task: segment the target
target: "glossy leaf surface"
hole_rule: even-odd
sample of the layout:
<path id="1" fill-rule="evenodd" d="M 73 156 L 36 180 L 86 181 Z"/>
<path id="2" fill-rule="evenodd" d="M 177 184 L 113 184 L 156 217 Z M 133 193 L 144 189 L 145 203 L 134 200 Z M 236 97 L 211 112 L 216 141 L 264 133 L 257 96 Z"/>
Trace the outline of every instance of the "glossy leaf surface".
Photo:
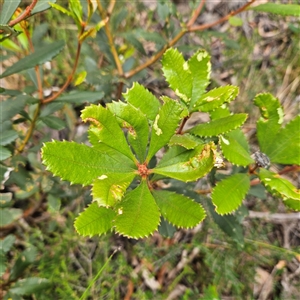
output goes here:
<path id="1" fill-rule="evenodd" d="M 169 149 L 169 150 L 162 159 L 157 166 L 153 169 L 153 173 L 162 175 L 183 181 L 187 182 L 190 181 L 194 181 L 208 173 L 212 169 L 214 165 L 214 144 L 207 144 L 205 145 L 201 145 L 196 148 L 192 150 L 187 150 L 183 148 L 179 147 L 173 147 Z"/>
<path id="2" fill-rule="evenodd" d="M 193 82 L 191 72 L 190 72 L 188 63 L 184 59 L 182 54 L 176 49 L 171 48 L 167 50 L 163 56 L 162 63 L 163 67 L 162 68 L 164 75 L 171 88 L 173 89 L 177 96 L 181 98 L 186 104 L 190 102 L 192 94 L 192 87 Z"/>
<path id="3" fill-rule="evenodd" d="M 108 105 L 108 109 L 116 116 L 121 127 L 128 130 L 127 137 L 128 140 L 140 161 L 140 162 L 144 162 L 146 155 L 147 143 L 148 145 L 149 129 L 148 122 L 146 117 L 141 111 L 130 104 L 126 104 L 122 102 L 113 102 Z"/>
<path id="4" fill-rule="evenodd" d="M 193 106 L 205 92 L 206 89 L 210 82 L 211 66 L 210 59 L 210 55 L 204 50 L 199 50 L 188 60 L 188 64 L 192 77 L 192 91 L 191 100 L 189 106 L 191 111 L 193 110 Z"/>
<path id="5" fill-rule="evenodd" d="M 139 238 L 146 237 L 153 233 L 158 227 L 160 220 L 160 213 L 156 203 L 153 197 L 148 188 L 146 181 L 142 181 L 139 186 L 135 189 L 127 193 L 120 203 L 118 203 L 115 210 L 117 215 L 116 216 L 114 225 L 117 232 L 122 235 L 133 238 Z"/>
<path id="6" fill-rule="evenodd" d="M 266 153 L 269 157 L 272 162 L 282 164 L 295 164 L 300 165 L 300 133 L 299 135 L 300 129 L 300 118 L 299 114 L 296 118 L 291 121 L 283 128 L 279 132 L 276 136 L 273 144 L 270 148 Z"/>
<path id="7" fill-rule="evenodd" d="M 238 173 L 240 174 L 235 174 L 219 182 L 213 190 L 212 195 L 212 201 L 216 208 L 216 212 L 221 215 L 230 213 L 237 209 L 241 205 L 242 201 L 246 195 L 250 188 L 250 180 L 247 174 Z"/>
<path id="8" fill-rule="evenodd" d="M 72 183 L 77 183 L 87 185 L 91 184 L 97 177 L 112 173 L 133 173 L 135 168 L 134 163 L 122 154 L 115 151 L 108 153 L 85 145 L 72 142 L 63 141 L 63 142 L 54 141 L 54 142 L 46 142 L 42 149 L 42 154 L 43 162 L 53 174 L 71 182 Z"/>
<path id="9" fill-rule="evenodd" d="M 241 130 L 238 129 L 221 136 L 220 137 L 220 146 L 222 150 L 222 152 L 225 158 L 232 163 L 236 165 L 243 166 L 247 166 L 252 163 L 254 163 L 254 161 L 251 157 L 249 153 L 247 140 Z"/>
<path id="10" fill-rule="evenodd" d="M 300 201 L 300 192 L 291 182 L 286 179 L 283 178 L 276 174 L 265 169 L 260 169 L 259 176 L 259 177 L 262 182 L 268 189 L 272 194 L 279 195 L 283 200 L 288 199 L 293 199 L 299 201 Z"/>
<path id="11" fill-rule="evenodd" d="M 254 104 L 260 108 L 261 118 L 257 122 L 257 136 L 259 143 L 261 152 L 268 154 L 274 146 L 277 134 L 280 129 L 281 125 L 283 121 L 283 111 L 278 99 L 273 96 L 274 95 L 268 94 L 258 94 L 254 100 Z"/>
<path id="12" fill-rule="evenodd" d="M 74 225 L 77 231 L 80 235 L 87 236 L 99 235 L 104 234 L 109 231 L 112 227 L 112 222 L 115 216 L 115 212 L 108 208 L 103 207 L 99 207 L 95 201 L 87 207 L 76 219 Z"/>
<path id="13" fill-rule="evenodd" d="M 141 112 L 145 114 L 149 120 L 154 121 L 155 118 L 161 105 L 160 105 L 159 101 L 154 95 L 141 85 L 137 83 L 134 83 L 132 88 L 127 90 L 127 91 L 123 96 L 126 101 L 131 104 L 135 107 L 141 110 Z"/>
<path id="14" fill-rule="evenodd" d="M 135 177 L 135 174 L 130 173 L 128 174 L 122 174 L 124 173 L 118 174 L 108 174 L 98 178 L 94 181 L 92 190 L 93 200 L 97 202 L 99 206 L 115 206 L 116 202 L 121 200 L 127 188 Z"/>
<path id="15" fill-rule="evenodd" d="M 185 228 L 190 228 L 195 226 L 201 222 L 205 218 L 206 214 L 202 206 L 191 199 L 183 195 L 168 191 L 161 190 L 159 191 L 153 191 L 152 193 L 161 212 L 162 216 L 172 224 L 178 227 Z"/>
<path id="16" fill-rule="evenodd" d="M 180 118 L 180 114 L 183 112 L 183 107 L 178 103 L 172 99 L 164 98 L 166 103 L 161 107 L 157 116 L 156 117 L 154 122 L 152 126 L 150 144 L 146 160 L 149 161 L 157 151 L 167 144 L 172 136 L 174 135 L 175 131 L 178 126 Z"/>
<path id="17" fill-rule="evenodd" d="M 90 105 L 82 111 L 81 117 L 85 122 L 89 122 L 96 128 L 94 131 L 98 138 L 99 142 L 103 143 L 109 146 L 119 152 L 123 154 L 134 161 L 135 158 L 127 142 L 123 132 L 119 125 L 117 121 L 109 110 L 105 108 L 100 105 Z"/>
<path id="18" fill-rule="evenodd" d="M 228 103 L 235 99 L 237 95 L 239 90 L 238 87 L 234 86 L 221 86 L 223 87 L 216 88 L 206 93 L 193 105 L 192 110 L 193 111 L 209 112 L 219 107 L 224 103 Z"/>
<path id="19" fill-rule="evenodd" d="M 242 125 L 245 121 L 247 117 L 247 114 L 236 114 L 230 116 L 214 120 L 210 122 L 202 124 L 197 125 L 190 130 L 189 132 L 196 135 L 209 137 L 214 136 L 221 134 L 226 133 L 237 128 Z"/>

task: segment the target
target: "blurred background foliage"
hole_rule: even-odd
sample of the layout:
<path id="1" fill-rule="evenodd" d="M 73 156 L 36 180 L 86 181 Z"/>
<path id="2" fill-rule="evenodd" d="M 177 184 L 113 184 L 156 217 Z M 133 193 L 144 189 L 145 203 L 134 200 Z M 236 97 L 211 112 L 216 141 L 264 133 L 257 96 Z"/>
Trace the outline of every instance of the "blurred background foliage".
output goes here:
<path id="1" fill-rule="evenodd" d="M 34 69 L 29 69 L 1 79 L 1 137 L 0 266 L 2 298 L 7 299 L 79 299 L 89 284 L 113 252 L 117 250 L 89 292 L 89 299 L 299 299 L 300 220 L 285 218 L 286 210 L 280 202 L 264 192 L 260 185 L 253 186 L 232 224 L 224 224 L 224 233 L 213 221 L 216 217 L 205 194 L 199 193 L 197 197 L 206 207 L 209 217 L 194 230 L 179 230 L 171 237 L 163 237 L 157 234 L 148 239 L 135 241 L 109 234 L 99 238 L 82 238 L 74 231 L 73 220 L 91 200 L 90 189 L 69 184 L 51 176 L 40 162 L 40 149 L 43 143 L 52 139 L 65 139 L 83 143 L 87 142 L 86 129 L 79 117 L 81 109 L 89 103 L 105 103 L 122 98 L 121 94 L 137 80 L 157 96 L 170 93 L 162 74 L 159 58 L 137 73 L 139 67 L 153 57 L 186 26 L 193 12 L 199 6 L 199 1 L 101 1 L 102 9 L 96 8 L 87 28 L 104 20 L 107 12 L 111 12 L 109 23 L 111 35 L 110 37 L 104 27 L 83 41 L 76 70 L 74 70 L 78 43 L 78 28 L 72 18 L 53 8 L 37 14 L 14 27 L 24 33 L 1 42 L 0 66 L 3 72 L 25 56 L 47 44 L 61 40 L 65 42 L 64 48 L 56 58 L 38 67 L 42 80 L 42 96 Z M 185 35 L 174 44 L 187 58 L 201 47 L 212 55 L 212 81 L 209 89 L 220 85 L 233 84 L 241 88 L 232 110 L 250 113 L 244 130 L 254 150 L 256 146 L 255 128 L 258 112 L 251 101 L 257 93 L 270 92 L 277 96 L 285 108 L 285 123 L 299 113 L 300 75 L 299 37 L 300 31 L 299 18 L 262 13 L 250 10 L 206 30 L 196 31 Z M 242 1 L 207 1 L 195 22 L 195 26 L 213 22 L 246 3 Z M 177 191 L 195 194 L 194 185 L 169 181 L 170 185 Z M 50 99 L 69 79 L 70 83 L 58 98 L 40 105 L 37 99 Z M 210 181 L 204 178 L 197 183 L 197 191 L 204 191 Z M 291 173 L 288 178 L 299 185 L 298 173 Z M 81 1 L 85 17 L 88 12 L 87 1 Z M 19 9 L 25 9 L 32 1 L 22 1 Z M 68 10 L 68 1 L 55 2 Z M 118 69 L 111 42 L 122 68 Z M 278 1 L 298 5 L 296 1 Z M 27 134 L 33 128 L 32 135 Z"/>

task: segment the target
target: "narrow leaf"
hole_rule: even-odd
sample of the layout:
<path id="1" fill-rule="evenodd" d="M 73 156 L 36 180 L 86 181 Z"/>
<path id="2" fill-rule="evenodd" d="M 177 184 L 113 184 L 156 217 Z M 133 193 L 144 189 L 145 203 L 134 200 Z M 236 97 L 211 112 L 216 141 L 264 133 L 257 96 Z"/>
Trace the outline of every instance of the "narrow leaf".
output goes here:
<path id="1" fill-rule="evenodd" d="M 152 171 L 153 173 L 162 175 L 183 181 L 187 182 L 190 181 L 194 181 L 202 177 L 206 174 L 213 168 L 214 164 L 214 150 L 215 146 L 211 143 L 212 144 L 201 145 L 192 150 L 187 150 L 183 148 L 176 147 L 172 147 L 165 155 L 158 165 Z"/>
<path id="2" fill-rule="evenodd" d="M 210 122 L 203 124 L 196 125 L 196 126 L 192 128 L 189 132 L 196 135 L 209 137 L 217 135 L 226 133 L 237 128 L 243 124 L 247 118 L 247 114 L 237 114 L 214 120 Z"/>
<path id="3" fill-rule="evenodd" d="M 2 161 L 10 157 L 11 156 L 11 152 L 6 148 L 0 145 L 0 161 Z"/>
<path id="4" fill-rule="evenodd" d="M 272 150 L 277 139 L 276 136 L 280 128 L 283 121 L 283 111 L 278 99 L 268 93 L 263 94 L 258 94 L 254 100 L 254 104 L 259 107 L 262 116 L 257 122 L 257 136 L 260 146 L 260 150 L 264 153 L 268 154 Z"/>
<path id="5" fill-rule="evenodd" d="M 97 202 L 99 206 L 107 206 L 105 207 L 114 206 L 116 202 L 121 200 L 128 187 L 133 180 L 136 175 L 131 173 L 127 174 L 122 173 L 120 174 L 110 174 L 99 177 L 94 181 L 92 190 L 93 200 Z"/>
<path id="6" fill-rule="evenodd" d="M 47 116 L 39 119 L 49 127 L 54 129 L 57 130 L 61 130 L 65 128 L 66 128 L 66 123 L 61 119 L 55 116 Z"/>
<path id="7" fill-rule="evenodd" d="M 122 102 L 113 102 L 107 105 L 108 109 L 116 116 L 119 123 L 121 127 L 128 130 L 127 138 L 130 144 L 137 155 L 140 161 L 140 162 L 144 162 L 146 155 L 146 151 L 148 143 L 149 131 L 148 122 L 146 117 L 141 111 L 130 104 L 130 103 L 126 104 Z"/>
<path id="8" fill-rule="evenodd" d="M 9 144 L 13 141 L 18 137 L 18 133 L 14 130 L 7 130 L 3 132 L 1 132 L 0 139 L 0 145 L 4 146 Z"/>
<path id="9" fill-rule="evenodd" d="M 216 212 L 222 215 L 224 214 L 228 214 L 234 211 L 241 205 L 242 201 L 250 188 L 250 180 L 247 174 L 238 173 L 240 174 L 235 174 L 219 182 L 213 190 L 212 195 L 212 201 L 216 208 Z"/>
<path id="10" fill-rule="evenodd" d="M 146 160 L 149 161 L 156 153 L 160 149 L 167 144 L 172 136 L 173 136 L 178 125 L 183 108 L 180 104 L 173 100 L 165 97 L 165 101 L 164 105 L 160 109 L 158 114 L 156 117 L 152 127 L 151 135 L 150 144 Z"/>
<path id="11" fill-rule="evenodd" d="M 55 3 L 57 1 L 55 0 L 39 0 L 35 7 L 34 8 L 31 13 L 31 15 L 44 11 L 50 8 L 51 6 L 50 2 L 51 3 Z"/>
<path id="12" fill-rule="evenodd" d="M 220 141 L 219 141 L 222 152 L 225 158 L 232 163 L 236 165 L 243 166 L 247 166 L 252 163 L 254 163 L 254 161 L 249 154 L 248 145 L 245 137 L 241 130 L 237 129 L 233 131 L 228 133 L 223 136 L 220 136 Z"/>
<path id="13" fill-rule="evenodd" d="M 178 227 L 183 228 L 190 228 L 194 227 L 198 224 L 204 219 L 206 215 L 205 211 L 202 206 L 191 199 L 183 195 L 168 191 L 153 191 L 152 193 L 161 212 L 162 216 L 172 224 Z"/>
<path id="14" fill-rule="evenodd" d="M 60 40 L 48 45 L 46 45 L 35 50 L 35 52 L 21 59 L 10 67 L 9 66 L 1 76 L 0 74 L 0 78 L 3 78 L 8 76 L 34 67 L 38 65 L 40 65 L 46 62 L 51 60 L 60 53 L 63 48 L 65 44 L 65 41 L 61 40 Z"/>
<path id="15" fill-rule="evenodd" d="M 87 207 L 76 219 L 74 223 L 76 230 L 80 235 L 84 236 L 88 236 L 99 235 L 107 233 L 111 229 L 113 225 L 112 223 L 115 216 L 115 212 L 108 208 L 103 207 L 99 207 L 95 201 Z"/>
<path id="16" fill-rule="evenodd" d="M 21 1 L 19 0 L 5 0 L 3 4 L 2 9 L 0 16 L 0 23 L 3 24 L 7 24 L 8 22 L 11 18 L 18 7 Z"/>
<path id="17" fill-rule="evenodd" d="M 149 120 L 154 121 L 155 118 L 161 105 L 156 97 L 141 85 L 137 83 L 134 83 L 131 89 L 128 89 L 126 93 L 123 94 L 124 99 L 135 107 L 141 110 L 141 112 L 145 114 Z"/>
<path id="18" fill-rule="evenodd" d="M 300 165 L 300 136 L 299 132 L 300 128 L 300 117 L 299 114 L 296 118 L 291 121 L 283 128 L 279 132 L 276 136 L 274 142 L 271 146 L 266 153 L 272 162 L 276 163 L 285 164 L 295 164 Z"/>
<path id="19" fill-rule="evenodd" d="M 0 123 L 2 123 L 5 121 L 10 119 L 17 114 L 23 109 L 26 104 L 26 98 L 28 98 L 24 95 L 19 95 L 14 99 L 10 99 L 3 101 L 0 102 Z"/>
<path id="20" fill-rule="evenodd" d="M 51 285 L 50 281 L 48 279 L 42 278 L 32 277 L 28 277 L 30 278 L 21 279 L 16 282 L 12 288 L 9 289 L 10 293 L 18 295 L 31 295 L 37 292 L 45 290 L 45 289 Z"/>
<path id="21" fill-rule="evenodd" d="M 265 3 L 254 7 L 251 6 L 247 9 L 261 12 L 263 12 L 272 13 L 284 16 L 296 16 L 300 17 L 300 6 L 296 4 L 287 4 L 269 3 Z"/>
<path id="22" fill-rule="evenodd" d="M 192 77 L 192 94 L 190 104 L 190 108 L 193 108 L 193 106 L 200 98 L 205 92 L 206 89 L 210 82 L 211 66 L 210 59 L 210 55 L 204 50 L 198 50 L 188 61 L 189 69 L 190 69 Z"/>
<path id="23" fill-rule="evenodd" d="M 280 177 L 280 176 L 265 169 L 260 169 L 259 176 L 260 179 L 264 185 L 273 194 L 277 196 L 280 196 L 283 200 L 288 199 L 292 199 L 300 201 L 300 192 L 291 182 L 286 179 Z"/>
<path id="24" fill-rule="evenodd" d="M 213 110 L 219 107 L 224 103 L 228 103 L 235 99 L 237 95 L 239 90 L 238 87 L 234 86 L 221 86 L 223 87 L 216 88 L 208 92 L 202 96 L 200 98 L 191 108 L 191 111 L 195 112 L 196 111 L 208 112 Z"/>
<path id="25" fill-rule="evenodd" d="M 101 100 L 104 96 L 104 92 L 100 91 L 101 92 L 85 91 L 72 91 L 71 93 L 58 97 L 55 101 L 55 102 L 72 103 L 77 105 L 86 103 L 92 103 Z"/>
<path id="26" fill-rule="evenodd" d="M 188 133 L 184 133 L 186 134 L 176 134 L 172 136 L 169 143 L 167 144 L 170 146 L 178 145 L 183 147 L 187 149 L 193 149 L 200 145 L 204 143 L 201 139 Z"/>
<path id="27" fill-rule="evenodd" d="M 91 184 L 96 177 L 106 176 L 111 173 L 134 173 L 135 164 L 125 156 L 115 151 L 111 152 L 107 152 L 100 149 L 93 148 L 86 145 L 65 141 L 61 142 L 55 141 L 45 143 L 42 149 L 42 154 L 43 162 L 54 175 L 59 176 L 64 180 L 68 180 L 72 183 L 77 183 L 85 185 Z"/>
<path id="28" fill-rule="evenodd" d="M 146 237 L 153 233 L 158 227 L 160 220 L 160 213 L 156 203 L 153 197 L 148 188 L 146 181 L 142 181 L 140 185 L 135 189 L 126 194 L 122 200 L 116 207 L 117 215 L 115 219 L 115 224 L 116 232 L 122 235 L 132 238 L 139 238 Z"/>
<path id="29" fill-rule="evenodd" d="M 95 129 L 94 133 L 98 135 L 99 142 L 103 143 L 107 145 L 131 159 L 132 161 L 136 160 L 127 142 L 123 132 L 113 114 L 109 110 L 105 108 L 100 105 L 90 105 L 83 110 L 81 116 L 84 122 L 91 122 Z"/>
<path id="30" fill-rule="evenodd" d="M 180 97 L 185 103 L 189 103 L 191 99 L 192 93 L 192 84 L 193 82 L 191 73 L 189 69 L 189 65 L 184 59 L 182 54 L 176 49 L 170 47 L 163 56 L 162 63 L 163 67 L 162 68 L 164 75 L 171 88 L 175 91 L 176 95 Z"/>

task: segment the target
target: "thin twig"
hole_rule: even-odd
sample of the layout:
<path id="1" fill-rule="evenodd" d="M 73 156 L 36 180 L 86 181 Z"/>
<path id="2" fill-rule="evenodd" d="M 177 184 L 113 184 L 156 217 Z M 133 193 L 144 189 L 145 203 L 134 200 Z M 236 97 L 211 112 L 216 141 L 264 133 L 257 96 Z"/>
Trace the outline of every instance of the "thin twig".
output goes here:
<path id="1" fill-rule="evenodd" d="M 198 6 L 196 10 L 195 10 L 193 15 L 189 22 L 187 24 L 187 28 L 189 28 L 194 24 L 200 13 L 206 1 L 207 0 L 201 0 L 201 1 Z"/>
<path id="2" fill-rule="evenodd" d="M 105 27 L 104 25 L 106 36 L 107 36 L 109 45 L 116 64 L 118 73 L 121 78 L 123 75 L 123 70 L 122 65 L 120 60 L 116 49 L 114 44 L 114 40 L 112 35 L 109 23 L 110 20 L 109 20 L 105 23 Z M 106 12 L 105 11 L 101 4 L 100 0 L 97 0 L 98 9 L 101 17 L 104 20 L 109 17 L 108 13 Z M 109 9 L 113 9 L 114 3 L 113 5 L 113 0 L 111 3 L 111 8 Z"/>
<path id="3" fill-rule="evenodd" d="M 78 37 L 78 42 L 76 55 L 74 64 L 71 73 L 68 77 L 67 81 L 65 83 L 58 92 L 47 98 L 43 100 L 42 101 L 43 104 L 51 102 L 56 99 L 57 99 L 57 97 L 61 95 L 69 85 L 71 82 L 74 76 L 79 60 L 79 58 L 81 50 L 82 42 L 84 42 L 79 40 L 81 39 L 79 39 L 81 35 L 84 31 L 84 27 L 82 27 L 81 31 Z"/>
<path id="4" fill-rule="evenodd" d="M 169 42 L 158 52 L 144 63 L 140 65 L 134 69 L 124 74 L 124 78 L 128 79 L 129 78 L 146 68 L 151 65 L 155 62 L 164 54 L 166 50 L 174 45 L 180 39 L 187 33 L 197 31 L 202 31 L 209 28 L 226 21 L 231 17 L 241 12 L 247 8 L 249 6 L 257 0 L 251 0 L 250 2 L 244 5 L 235 11 L 232 12 L 222 18 L 221 18 L 215 22 L 194 27 L 187 26 L 187 28 L 183 28 L 182 31 L 179 32 L 176 37 Z M 188 23 L 188 25 L 194 23 L 198 16 L 201 11 L 204 1 L 202 0 L 201 1 L 198 7 L 192 17 Z"/>
<path id="5" fill-rule="evenodd" d="M 247 3 L 238 9 L 230 13 L 214 22 L 193 27 L 189 29 L 189 32 L 200 31 L 204 31 L 202 30 L 207 29 L 215 26 L 226 21 L 231 17 L 236 15 L 243 11 L 257 0 L 251 0 L 251 1 Z"/>
<path id="6" fill-rule="evenodd" d="M 13 20 L 12 20 L 7 24 L 11 27 L 22 21 L 26 18 L 28 18 L 31 14 L 31 12 L 35 6 L 37 4 L 38 0 L 33 0 L 33 2 L 28 6 L 26 8 L 18 17 Z"/>

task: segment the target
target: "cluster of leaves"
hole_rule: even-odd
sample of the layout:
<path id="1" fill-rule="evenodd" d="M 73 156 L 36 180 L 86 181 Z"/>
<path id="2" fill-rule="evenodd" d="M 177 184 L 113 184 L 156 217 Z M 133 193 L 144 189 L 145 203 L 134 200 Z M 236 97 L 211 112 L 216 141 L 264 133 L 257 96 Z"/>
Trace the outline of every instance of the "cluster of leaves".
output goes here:
<path id="1" fill-rule="evenodd" d="M 83 235 L 95 235 L 102 234 L 113 228 L 120 234 L 134 238 L 145 237 L 157 230 L 161 217 L 177 227 L 189 228 L 195 226 L 205 218 L 205 212 L 202 206 L 186 196 L 166 190 L 156 189 L 157 182 L 167 177 L 186 182 L 195 181 L 222 164 L 220 160 L 222 155 L 232 164 L 247 167 L 255 163 L 249 152 L 249 145 L 240 127 L 246 120 L 247 114 L 231 114 L 227 105 L 238 95 L 238 88 L 234 86 L 224 86 L 205 92 L 209 82 L 211 66 L 209 54 L 204 50 L 197 51 L 187 62 L 176 49 L 169 49 L 164 55 L 162 61 L 164 76 L 178 98 L 172 99 L 166 96 L 161 96 L 161 102 L 142 86 L 136 83 L 123 95 L 126 102 L 113 102 L 105 107 L 94 105 L 89 106 L 84 109 L 81 116 L 84 122 L 90 122 L 89 139 L 91 146 L 64 141 L 47 142 L 42 149 L 43 161 L 51 172 L 65 180 L 86 185 L 92 184 L 93 203 L 76 219 L 75 226 L 78 232 Z M 262 119 L 258 121 L 257 134 L 262 150 L 272 162 L 284 164 L 300 164 L 298 155 L 300 142 L 297 132 L 300 125 L 300 116 L 296 117 L 284 128 L 280 128 L 282 122 L 283 112 L 278 100 L 269 94 L 258 94 L 253 102 L 261 109 Z M 232 213 L 240 206 L 250 187 L 251 175 L 256 175 L 271 192 L 280 195 L 286 205 L 299 210 L 299 191 L 288 181 L 262 168 L 257 175 L 254 171 L 234 174 L 216 184 L 212 191 L 212 201 L 219 215 Z M 197 125 L 187 130 L 182 127 L 188 118 L 195 112 L 204 112 L 209 114 L 211 121 Z M 154 167 L 150 167 L 152 158 L 162 147 L 168 147 L 163 157 Z M 133 189 L 131 184 L 136 177 L 139 185 Z M 268 168 L 258 160 L 255 165 Z M 123 131 L 127 132 L 127 141 Z"/>
<path id="2" fill-rule="evenodd" d="M 4 289 L 10 291 L 5 298 L 32 294 L 48 285 L 47 279 L 33 277 L 21 279 L 39 255 L 27 237 L 31 235 L 25 227 L 21 230 L 18 221 L 40 207 L 46 202 L 50 214 L 59 212 L 60 206 L 73 201 L 77 198 L 79 187 L 68 185 L 48 175 L 40 161 L 39 156 L 42 143 L 51 140 L 53 132 L 67 128 L 73 133 L 76 126 L 76 111 L 83 103 L 95 103 L 102 99 L 111 100 L 117 86 L 121 91 L 124 83 L 129 86 L 133 80 L 146 78 L 145 68 L 154 63 L 167 48 L 177 42 L 187 27 L 177 28 L 185 22 L 173 1 L 158 2 L 156 10 L 148 13 L 157 15 L 162 28 L 160 32 L 145 30 L 137 26 L 131 26 L 130 19 L 134 19 L 130 9 L 117 1 L 115 6 L 105 3 L 96 10 L 95 1 L 69 1 L 67 5 L 56 5 L 55 1 L 37 0 L 22 11 L 23 3 L 19 0 L 4 0 L 1 4 L 0 25 L 1 51 L 6 50 L 0 61 L 17 57 L 17 61 L 10 66 L 0 75 L 0 79 L 16 74 L 24 76 L 26 83 L 25 88 L 12 90 L 0 87 L 0 97 L 6 100 L 0 102 L 0 178 L 1 184 L 0 207 L 0 231 L 6 236 L 0 243 L 0 274 Z M 139 84 L 135 84 L 124 96 L 126 102 L 113 102 L 105 107 L 91 106 L 83 110 L 82 119 L 92 123 L 89 132 L 89 139 L 92 147 L 67 142 L 48 144 L 52 156 L 55 149 L 66 151 L 66 156 L 59 154 L 58 158 L 80 159 L 86 169 L 74 164 L 74 169 L 79 171 L 75 176 L 72 168 L 69 174 L 57 167 L 57 174 L 68 180 L 86 185 L 92 184 L 94 201 L 76 220 L 76 227 L 79 233 L 85 235 L 101 234 L 115 227 L 121 234 L 137 237 L 150 235 L 160 223 L 159 231 L 165 233 L 175 229 L 165 220 L 179 227 L 193 227 L 205 218 L 205 211 L 194 193 L 185 191 L 192 186 L 192 182 L 208 173 L 213 176 L 217 166 L 222 166 L 221 155 L 234 164 L 246 167 L 253 163 L 253 158 L 249 156 L 249 147 L 239 127 L 246 119 L 246 114 L 230 115 L 227 104 L 237 96 L 237 87 L 224 87 L 206 93 L 209 73 L 209 57 L 205 51 L 198 52 L 188 62 L 184 62 L 181 54 L 173 50 L 164 56 L 164 73 L 170 85 L 178 96 L 177 100 L 163 96 L 160 101 Z M 286 206 L 299 210 L 299 191 L 288 181 L 264 169 L 257 174 L 247 174 L 243 168 L 242 173 L 235 174 L 217 184 L 213 190 L 212 199 L 218 213 L 209 205 L 210 212 L 219 226 L 231 224 L 225 231 L 230 235 L 238 231 L 232 215 L 222 215 L 233 211 L 240 205 L 243 197 L 248 192 L 249 179 L 257 175 L 270 192 L 283 199 Z M 289 164 L 300 163 L 292 158 L 299 146 L 296 131 L 299 121 L 298 117 L 282 129 L 282 114 L 279 101 L 270 95 L 259 95 L 256 100 L 262 112 L 261 127 L 259 140 L 262 151 L 268 155 L 273 163 Z M 52 7 L 74 20 L 77 28 L 77 37 L 61 40 L 63 30 L 57 31 L 61 38 L 49 38 L 48 33 L 54 34 L 50 22 L 30 23 L 30 17 Z M 43 87 L 57 85 L 58 71 L 44 68 L 45 63 L 51 61 L 64 51 L 65 44 L 76 59 L 71 67 L 72 71 L 61 89 L 47 98 Z M 268 4 L 250 9 L 288 15 L 299 16 L 299 6 Z M 211 123 L 198 125 L 186 132 L 183 125 L 193 112 L 207 112 L 211 118 Z M 173 189 L 160 190 L 161 180 L 172 177 L 177 193 Z M 20 241 L 15 236 L 27 239 L 25 250 L 12 246 Z M 235 199 L 223 204 L 219 194 L 226 192 Z M 162 146 L 166 150 L 163 159 L 157 163 L 155 155 Z M 237 194 L 228 191 L 240 182 L 246 185 Z M 149 52 L 145 46 L 144 41 L 154 43 L 154 48 Z M 141 66 L 140 55 L 149 56 L 154 54 Z M 72 93 L 65 90 L 72 81 L 75 87 Z M 274 105 L 265 107 L 264 101 L 270 97 Z M 90 204 L 90 196 L 84 193 L 83 203 Z M 197 2 L 189 2 L 191 10 L 197 11 Z M 99 49 L 105 63 L 99 67 Z M 77 64 L 80 54 L 85 57 L 83 64 Z M 230 23 L 235 25 L 242 20 L 231 18 Z M 16 227 L 20 230 L 16 235 L 9 235 Z M 94 43 L 82 43 L 91 38 L 96 38 Z M 86 222 L 87 217 L 95 221 L 89 226 Z M 137 218 L 131 230 L 131 218 Z M 55 65 L 65 71 L 65 56 L 63 66 Z M 124 41 L 119 45 L 113 38 Z M 203 66 L 196 71 L 197 63 Z M 194 48 L 185 46 L 186 51 Z M 210 100 L 216 98 L 212 106 Z M 241 171 L 233 168 L 233 173 Z M 194 31 L 191 25 L 187 30 Z M 235 149 L 237 155 L 230 153 Z"/>

